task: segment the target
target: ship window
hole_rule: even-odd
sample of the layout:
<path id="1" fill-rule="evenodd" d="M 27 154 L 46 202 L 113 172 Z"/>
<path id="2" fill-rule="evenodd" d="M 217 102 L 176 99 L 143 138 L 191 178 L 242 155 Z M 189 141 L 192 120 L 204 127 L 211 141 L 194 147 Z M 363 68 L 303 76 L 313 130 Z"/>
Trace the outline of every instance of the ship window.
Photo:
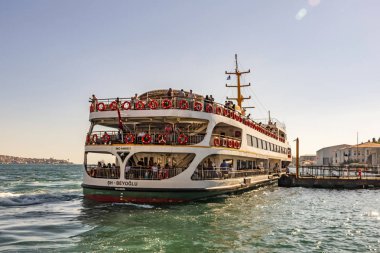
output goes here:
<path id="1" fill-rule="evenodd" d="M 253 169 L 252 164 L 253 166 L 252 162 L 253 161 L 248 161 L 248 169 Z"/>
<path id="2" fill-rule="evenodd" d="M 256 142 L 258 142 L 256 137 L 252 137 L 252 141 L 253 147 L 257 148 L 258 147 L 258 143 Z"/>
<path id="3" fill-rule="evenodd" d="M 192 153 L 179 153 L 144 152 L 140 153 L 136 153 L 131 157 L 129 159 L 125 168 L 125 179 L 144 180 L 161 180 L 169 178 L 176 176 L 186 170 L 196 155 Z"/>
<path id="4" fill-rule="evenodd" d="M 240 170 L 241 166 L 241 161 L 239 160 L 237 160 L 237 170 Z"/>
<path id="5" fill-rule="evenodd" d="M 252 136 L 248 134 L 247 135 L 247 144 L 248 146 L 252 146 Z"/>
<path id="6" fill-rule="evenodd" d="M 261 149 L 262 149 L 262 140 L 260 139 L 258 139 L 258 148 Z"/>
<path id="7" fill-rule="evenodd" d="M 85 154 L 84 167 L 86 172 L 88 176 L 95 178 L 114 179 L 118 179 L 120 176 L 120 162 L 117 156 L 109 153 L 104 153 L 86 152 Z"/>

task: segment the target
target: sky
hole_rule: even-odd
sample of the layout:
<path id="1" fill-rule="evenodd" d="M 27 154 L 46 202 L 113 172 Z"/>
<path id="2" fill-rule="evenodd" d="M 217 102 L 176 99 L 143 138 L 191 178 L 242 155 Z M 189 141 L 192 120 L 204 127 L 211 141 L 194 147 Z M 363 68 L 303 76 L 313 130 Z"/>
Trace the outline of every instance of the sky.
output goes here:
<path id="1" fill-rule="evenodd" d="M 199 94 L 213 94 L 218 102 L 224 102 L 226 96 L 233 96 L 233 91 L 225 88 L 226 79 L 225 70 L 234 70 L 234 53 L 238 53 L 241 70 L 251 69 L 251 73 L 245 76 L 244 81 L 253 85 L 243 90 L 243 95 L 250 95 L 254 98 L 244 104 L 257 107 L 251 110 L 252 118 L 265 118 L 269 109 L 272 116 L 285 123 L 293 150 L 295 146 L 294 138 L 300 137 L 300 154 L 314 154 L 319 149 L 327 146 L 341 144 L 355 144 L 358 132 L 360 142 L 380 136 L 380 17 L 378 13 L 380 1 L 374 0 L 276 0 L 233 0 L 156 1 L 74 0 L 58 1 L 0 0 L 0 154 L 27 157 L 66 159 L 82 164 L 85 136 L 89 128 L 88 98 L 94 93 L 98 98 L 117 97 L 129 97 L 134 94 L 156 89 L 174 88 L 187 90 L 192 89 Z"/>

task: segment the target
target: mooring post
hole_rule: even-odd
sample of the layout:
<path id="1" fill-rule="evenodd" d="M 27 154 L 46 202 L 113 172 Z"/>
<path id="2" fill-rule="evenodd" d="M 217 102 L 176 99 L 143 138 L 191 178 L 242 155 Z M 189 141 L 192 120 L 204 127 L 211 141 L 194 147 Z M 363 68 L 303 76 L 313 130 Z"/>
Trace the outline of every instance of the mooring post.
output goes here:
<path id="1" fill-rule="evenodd" d="M 300 177 L 299 176 L 299 138 L 296 138 L 296 178 Z"/>

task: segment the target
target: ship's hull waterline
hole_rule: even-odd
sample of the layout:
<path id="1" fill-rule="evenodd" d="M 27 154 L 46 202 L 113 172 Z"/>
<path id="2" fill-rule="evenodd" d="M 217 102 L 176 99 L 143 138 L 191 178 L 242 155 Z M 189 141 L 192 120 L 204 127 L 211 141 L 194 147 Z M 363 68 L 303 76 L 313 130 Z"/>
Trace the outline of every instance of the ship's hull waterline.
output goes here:
<path id="1" fill-rule="evenodd" d="M 101 202 L 124 203 L 126 202 L 131 203 L 180 203 L 203 199 L 217 196 L 225 194 L 241 193 L 242 192 L 277 183 L 277 179 L 271 178 L 267 178 L 269 179 L 257 181 L 249 184 L 242 184 L 235 187 L 231 187 L 212 189 L 171 188 L 167 189 L 157 188 L 148 189 L 150 188 L 118 188 L 102 187 L 87 185 L 82 185 L 83 189 L 83 193 L 85 198 Z"/>

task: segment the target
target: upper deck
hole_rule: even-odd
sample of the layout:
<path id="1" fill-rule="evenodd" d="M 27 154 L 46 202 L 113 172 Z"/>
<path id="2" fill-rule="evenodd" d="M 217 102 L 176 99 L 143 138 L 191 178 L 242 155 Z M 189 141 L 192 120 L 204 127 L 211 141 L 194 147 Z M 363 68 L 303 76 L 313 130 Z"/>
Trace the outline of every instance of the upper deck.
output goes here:
<path id="1" fill-rule="evenodd" d="M 286 137 L 285 130 L 285 126 L 273 119 L 265 123 L 261 121 L 255 121 L 244 115 L 244 111 L 240 110 L 238 106 L 223 105 L 215 102 L 200 95 L 194 94 L 194 98 L 190 98 L 187 92 L 182 93 L 175 89 L 172 96 L 167 96 L 168 90 L 155 90 L 143 94 L 137 97 L 127 98 L 92 99 L 90 107 L 90 119 L 93 120 L 108 118 L 113 118 L 116 122 L 119 117 L 132 119 L 136 121 L 144 120 L 148 117 L 161 117 L 170 115 L 183 118 L 188 118 L 188 120 L 197 119 L 191 112 L 197 112 L 198 118 L 208 119 L 212 114 L 228 118 L 234 121 L 236 126 L 244 125 L 262 134 L 279 141 L 285 143 Z M 176 113 L 172 113 L 175 109 Z"/>

